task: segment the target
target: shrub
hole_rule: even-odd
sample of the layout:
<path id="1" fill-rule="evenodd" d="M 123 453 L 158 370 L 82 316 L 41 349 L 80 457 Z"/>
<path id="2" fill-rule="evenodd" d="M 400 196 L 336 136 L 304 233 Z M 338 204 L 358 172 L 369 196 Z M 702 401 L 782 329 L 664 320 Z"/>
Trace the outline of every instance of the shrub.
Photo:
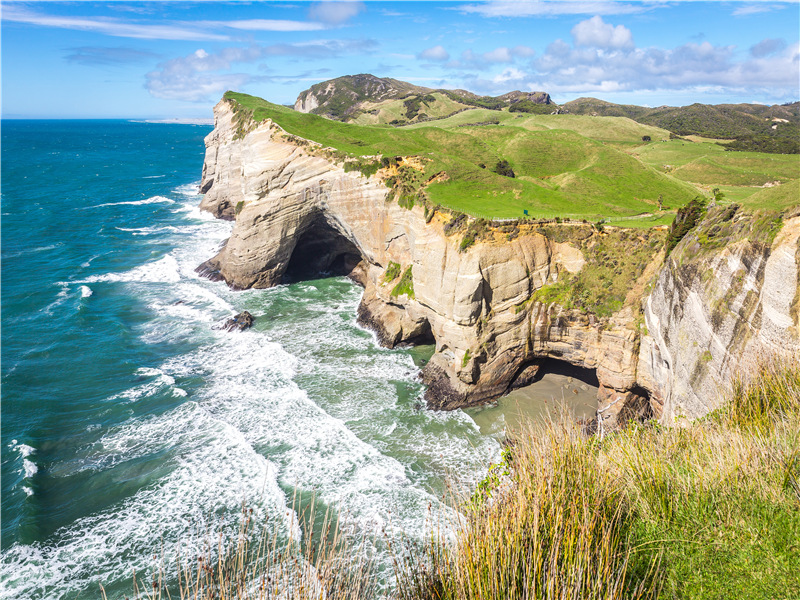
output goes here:
<path id="1" fill-rule="evenodd" d="M 496 165 L 494 170 L 497 174 L 508 177 L 513 178 L 516 176 L 511 166 L 507 160 L 500 160 Z"/>
<path id="2" fill-rule="evenodd" d="M 390 261 L 384 275 L 384 281 L 387 282 L 393 281 L 395 279 L 400 275 L 401 268 L 401 264 L 391 261 Z"/>
<path id="3" fill-rule="evenodd" d="M 693 229 L 706 213 L 707 200 L 701 196 L 697 196 L 686 205 L 679 209 L 675 219 L 671 225 L 669 231 L 666 241 L 666 252 L 668 256 L 674 248 L 689 231 Z"/>
<path id="4" fill-rule="evenodd" d="M 403 274 L 400 280 L 390 293 L 390 296 L 395 297 L 405 294 L 411 299 L 415 298 L 414 291 L 412 270 L 412 266 L 409 266 Z"/>
<path id="5" fill-rule="evenodd" d="M 459 251 L 464 252 L 474 244 L 476 240 L 472 232 L 467 232 L 462 239 L 459 246 Z"/>

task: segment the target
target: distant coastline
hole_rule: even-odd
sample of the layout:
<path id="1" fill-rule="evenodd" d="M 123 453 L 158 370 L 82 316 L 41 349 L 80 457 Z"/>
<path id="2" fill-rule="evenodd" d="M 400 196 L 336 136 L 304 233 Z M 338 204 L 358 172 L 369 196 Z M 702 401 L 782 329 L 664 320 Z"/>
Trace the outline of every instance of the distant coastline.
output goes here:
<path id="1" fill-rule="evenodd" d="M 203 125 L 213 125 L 215 120 L 207 118 L 199 118 L 195 119 L 187 118 L 174 118 L 172 119 L 130 119 L 129 122 L 140 123 L 171 124 Z"/>

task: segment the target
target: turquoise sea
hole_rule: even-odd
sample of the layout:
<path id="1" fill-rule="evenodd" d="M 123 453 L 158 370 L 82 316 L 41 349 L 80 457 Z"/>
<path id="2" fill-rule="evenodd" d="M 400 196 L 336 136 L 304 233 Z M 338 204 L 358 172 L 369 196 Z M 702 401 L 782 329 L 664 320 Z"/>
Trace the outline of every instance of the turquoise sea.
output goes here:
<path id="1" fill-rule="evenodd" d="M 440 512 L 446 481 L 472 482 L 499 453 L 499 443 L 464 412 L 436 413 L 422 409 L 416 349 L 383 350 L 354 320 L 361 290 L 346 278 L 325 278 L 262 290 L 234 292 L 221 283 L 198 278 L 195 267 L 218 251 L 232 225 L 199 212 L 197 189 L 209 126 L 154 124 L 123 121 L 3 121 L 2 126 L 2 577 L 0 598 L 99 598 L 101 582 L 111 599 L 132 595 L 131 573 L 148 574 L 163 560 L 169 569 L 175 555 L 192 556 L 215 531 L 238 523 L 243 500 L 283 535 L 303 535 L 297 528 L 293 497 L 336 509 L 351 533 L 401 530 L 412 539 L 422 539 L 429 515 Z M 229 334 L 214 326 L 245 308 L 257 318 L 254 329 Z M 378 563 L 390 561 L 378 539 L 375 547 Z"/>

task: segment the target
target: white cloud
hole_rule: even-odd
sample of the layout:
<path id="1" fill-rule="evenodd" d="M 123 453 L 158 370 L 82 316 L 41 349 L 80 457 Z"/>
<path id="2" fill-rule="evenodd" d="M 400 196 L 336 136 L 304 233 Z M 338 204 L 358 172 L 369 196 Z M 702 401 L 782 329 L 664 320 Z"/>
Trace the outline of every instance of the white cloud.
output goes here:
<path id="1" fill-rule="evenodd" d="M 483 54 L 483 59 L 488 62 L 497 63 L 507 63 L 513 61 L 511 52 L 508 48 L 504 47 L 499 47 Z"/>
<path id="2" fill-rule="evenodd" d="M 497 0 L 478 4 L 467 4 L 458 6 L 457 10 L 468 13 L 476 13 L 488 17 L 515 17 L 538 16 L 573 15 L 578 14 L 609 15 L 628 14 L 644 12 L 655 8 L 658 4 L 620 2 L 612 0 L 587 0 L 583 1 L 563 0 Z"/>
<path id="3" fill-rule="evenodd" d="M 83 31 L 90 31 L 111 36 L 139 39 L 186 40 L 222 41 L 229 40 L 229 36 L 206 32 L 186 24 L 170 25 L 130 22 L 109 18 L 53 16 L 34 12 L 13 5 L 3 4 L 2 21 L 23 23 L 40 26 Z"/>
<path id="4" fill-rule="evenodd" d="M 526 75 L 524 72 L 516 68 L 510 67 L 512 68 L 507 68 L 501 73 L 497 75 L 492 79 L 493 83 L 498 84 L 505 84 L 509 82 L 522 80 Z"/>
<path id="5" fill-rule="evenodd" d="M 314 40 L 293 44 L 274 44 L 266 46 L 228 47 L 211 54 L 201 47 L 186 56 L 174 58 L 159 64 L 158 68 L 146 74 L 145 88 L 156 98 L 177 99 L 193 102 L 205 102 L 215 98 L 228 89 L 240 89 L 255 77 L 246 73 L 229 73 L 235 63 L 250 63 L 276 56 L 293 56 L 310 60 L 322 57 L 328 58 L 347 53 L 368 53 L 378 45 L 374 40 Z"/>
<path id="6" fill-rule="evenodd" d="M 443 46 L 439 45 L 423 50 L 419 55 L 419 58 L 425 60 L 441 61 L 445 61 L 449 59 L 449 54 Z"/>
<path id="7" fill-rule="evenodd" d="M 312 4 L 309 10 L 309 17 L 314 20 L 322 22 L 331 25 L 340 25 L 354 17 L 365 9 L 364 3 L 355 1 L 343 1 L 329 0 Z"/>
<path id="8" fill-rule="evenodd" d="M 581 22 L 574 26 L 571 32 L 576 45 L 581 46 L 587 46 L 599 48 L 628 48 L 633 47 L 633 38 L 630 30 L 621 25 L 614 26 L 604 22 L 600 16 L 595 16 L 587 20 Z"/>
<path id="9" fill-rule="evenodd" d="M 736 62 L 733 46 L 715 46 L 706 41 L 699 44 L 689 43 L 670 50 L 654 48 L 608 49 L 571 46 L 557 39 L 547 49 L 544 55 L 533 63 L 536 74 L 534 78 L 539 86 L 550 91 L 572 92 L 662 90 L 707 87 L 722 89 L 748 89 L 773 88 L 769 94 L 796 96 L 798 92 L 797 75 L 800 57 L 797 45 L 765 58 L 753 58 Z"/>

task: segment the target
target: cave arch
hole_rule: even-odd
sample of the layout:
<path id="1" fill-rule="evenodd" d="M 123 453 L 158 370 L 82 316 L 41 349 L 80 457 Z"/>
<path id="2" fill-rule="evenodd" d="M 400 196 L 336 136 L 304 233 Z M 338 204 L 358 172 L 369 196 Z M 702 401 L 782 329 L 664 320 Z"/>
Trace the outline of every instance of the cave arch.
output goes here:
<path id="1" fill-rule="evenodd" d="M 351 275 L 362 260 L 362 254 L 357 246 L 329 223 L 322 215 L 314 218 L 312 222 L 298 238 L 282 276 L 282 282 L 287 283 L 315 278 L 326 275 L 330 276 Z"/>

